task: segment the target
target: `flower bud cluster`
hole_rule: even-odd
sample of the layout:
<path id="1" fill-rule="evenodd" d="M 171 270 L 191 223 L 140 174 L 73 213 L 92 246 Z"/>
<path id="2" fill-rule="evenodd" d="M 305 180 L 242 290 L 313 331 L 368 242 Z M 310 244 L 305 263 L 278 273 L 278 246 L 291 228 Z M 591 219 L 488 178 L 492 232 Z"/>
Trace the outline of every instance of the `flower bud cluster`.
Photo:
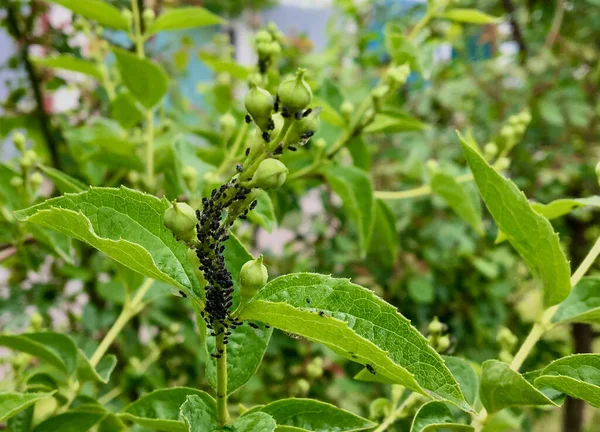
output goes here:
<path id="1" fill-rule="evenodd" d="M 518 342 L 518 338 L 506 327 L 502 327 L 498 332 L 495 340 L 499 343 L 501 350 L 499 355 L 499 359 L 504 362 L 509 363 L 513 360 L 513 352 Z"/>
<path id="2" fill-rule="evenodd" d="M 275 25 L 271 23 L 266 30 L 260 30 L 255 37 L 255 47 L 258 58 L 258 69 L 261 74 L 265 74 L 271 66 L 275 64 L 281 53 L 281 43 L 283 39 L 283 35 Z"/>
<path id="3" fill-rule="evenodd" d="M 431 346 L 437 351 L 441 353 L 447 352 L 451 345 L 451 341 L 449 335 L 444 334 L 447 330 L 447 326 L 439 321 L 437 317 L 435 317 L 428 326 L 429 334 L 428 339 Z"/>

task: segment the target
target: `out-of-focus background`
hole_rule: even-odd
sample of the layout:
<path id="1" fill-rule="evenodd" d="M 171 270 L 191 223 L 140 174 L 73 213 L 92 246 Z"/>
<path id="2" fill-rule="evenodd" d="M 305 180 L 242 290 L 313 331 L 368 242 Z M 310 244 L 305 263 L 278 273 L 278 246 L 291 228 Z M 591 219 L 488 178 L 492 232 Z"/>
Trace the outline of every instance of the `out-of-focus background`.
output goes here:
<path id="1" fill-rule="evenodd" d="M 584 197 L 600 194 L 594 167 L 599 159 L 600 107 L 600 0 L 468 0 L 448 2 L 457 7 L 473 7 L 502 18 L 498 23 L 478 26 L 435 20 L 427 31 L 422 72 L 413 72 L 400 93 L 404 111 L 419 121 L 410 127 L 390 128 L 366 135 L 364 146 L 344 152 L 342 156 L 369 170 L 377 191 L 397 191 L 417 189 L 428 179 L 427 161 L 434 160 L 451 174 L 463 174 L 465 165 L 454 131 L 468 131 L 483 145 L 503 142 L 503 128 L 512 114 L 527 110 L 533 118 L 511 154 L 507 173 L 529 198 L 544 203 L 563 197 Z M 264 255 L 271 275 L 308 270 L 353 278 L 399 308 L 424 334 L 434 315 L 447 325 L 452 343 L 449 352 L 479 362 L 499 356 L 498 330 L 506 326 L 522 339 L 541 310 L 541 298 L 522 260 L 506 242 L 494 245 L 495 228 L 488 224 L 485 236 L 478 235 L 439 197 L 431 195 L 386 202 L 383 213 L 393 229 L 385 232 L 380 218 L 366 257 L 358 252 L 356 232 L 336 195 L 325 187 L 309 184 L 308 188 L 288 188 L 273 198 L 276 213 L 284 215 L 273 226 L 246 230 L 244 240 Z M 319 97 L 334 94 L 333 100 L 360 105 L 389 61 L 383 42 L 383 25 L 393 21 L 410 30 L 423 14 L 426 0 L 139 0 L 140 6 L 160 12 L 165 7 L 200 5 L 229 20 L 226 25 L 159 34 L 147 42 L 148 55 L 164 66 L 175 85 L 170 88 L 164 115 L 170 123 L 181 123 L 203 159 L 204 175 L 214 171 L 211 151 L 220 116 L 233 112 L 240 124 L 243 112 L 240 100 L 247 88 L 245 81 L 222 71 L 212 61 L 222 49 L 232 49 L 234 61 L 249 68 L 256 64 L 254 33 L 272 21 L 285 36 L 281 68 L 285 74 L 305 66 L 321 83 Z M 77 149 L 86 142 L 85 127 L 95 123 L 108 97 L 96 80 L 83 74 L 40 67 L 35 61 L 61 53 L 89 59 L 97 39 L 80 30 L 72 13 L 59 5 L 36 1 L 12 1 L 12 7 L 25 17 L 19 37 L 9 30 L 7 10 L 0 6 L 0 158 L 6 162 L 18 155 L 11 138 L 15 131 L 25 132 L 30 146 L 49 162 L 47 123 L 71 152 L 62 167 L 87 184 L 133 184 L 133 177 L 109 166 L 97 170 L 88 159 L 77 172 Z M 42 314 L 46 328 L 78 334 L 82 340 L 104 334 L 118 314 L 122 281 L 108 277 L 117 272 L 104 256 L 89 251 L 81 262 L 65 264 L 53 256 L 29 256 L 33 264 L 18 275 L 0 268 L 0 329 L 19 333 L 30 327 L 32 314 Z M 370 402 L 389 393 L 389 386 L 352 380 L 361 368 L 323 347 L 276 331 L 262 366 L 246 386 L 232 396 L 232 403 L 257 404 L 287 396 L 310 396 L 376 419 L 379 414 Z M 111 403 L 121 406 L 153 388 L 169 385 L 206 386 L 204 375 L 205 353 L 197 351 L 197 334 L 178 303 L 170 296 L 161 298 L 125 330 L 118 344 L 120 392 Z M 570 400 L 562 410 L 534 410 L 528 418 L 508 410 L 500 430 L 564 431 L 600 431 L 599 411 Z M 528 370 L 538 369 L 558 356 L 576 352 L 598 352 L 598 326 L 579 324 L 554 330 L 525 364 Z M 600 232 L 600 216 L 595 207 L 584 207 L 553 221 L 573 266 L 578 264 Z M 163 344 L 170 323 L 180 324 L 184 343 Z M 129 50 L 127 36 L 104 28 L 101 36 Z M 330 140 L 339 130 L 324 121 L 316 137 Z M 10 378 L 11 364 L 0 360 L 0 376 Z M 230 38 L 226 48 L 214 37 L 225 34 Z M 128 7 L 129 0 L 110 0 L 116 7 Z M 399 431 L 409 430 L 410 424 L 400 421 L 394 427 Z M 140 131 L 133 125 L 125 131 L 135 137 Z M 52 186 L 45 181 L 45 195 L 53 194 Z"/>

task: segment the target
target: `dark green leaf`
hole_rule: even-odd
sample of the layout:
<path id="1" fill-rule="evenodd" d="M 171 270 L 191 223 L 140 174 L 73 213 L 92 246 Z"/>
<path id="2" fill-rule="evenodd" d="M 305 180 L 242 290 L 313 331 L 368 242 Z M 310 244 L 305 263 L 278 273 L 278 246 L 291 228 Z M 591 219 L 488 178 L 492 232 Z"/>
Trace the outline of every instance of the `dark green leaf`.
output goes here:
<path id="1" fill-rule="evenodd" d="M 533 210 L 522 192 L 511 181 L 504 178 L 493 169 L 480 155 L 461 138 L 462 148 L 485 204 L 499 227 L 507 236 L 510 242 L 523 258 L 534 275 L 542 280 L 544 287 L 544 302 L 547 307 L 559 303 L 567 297 L 571 289 L 570 280 L 570 266 L 561 248 L 558 237 L 548 220 Z"/>
<path id="2" fill-rule="evenodd" d="M 34 406 L 32 405 L 13 416 L 7 421 L 6 428 L 6 432 L 31 432 L 33 422 Z"/>
<path id="3" fill-rule="evenodd" d="M 377 199 L 375 206 L 375 220 L 369 248 L 369 253 L 377 257 L 377 262 L 386 264 L 390 267 L 397 259 L 399 243 L 399 236 L 397 232 L 395 219 L 392 212 L 384 201 Z"/>
<path id="4" fill-rule="evenodd" d="M 327 181 L 335 193 L 339 195 L 343 202 L 344 208 L 347 211 L 349 219 L 354 223 L 357 228 L 358 233 L 360 250 L 364 253 L 369 244 L 373 227 L 375 207 L 372 184 L 370 179 L 364 171 L 358 168 L 350 166 L 330 165 L 325 169 L 324 174 Z"/>
<path id="5" fill-rule="evenodd" d="M 511 369 L 508 364 L 495 360 L 489 360 L 483 363 L 482 368 L 480 387 L 480 397 L 483 404 L 489 413 L 493 413 L 507 407 L 524 406 L 555 405 L 555 403 L 538 390 L 517 372 Z"/>
<path id="6" fill-rule="evenodd" d="M 84 191 L 87 187 L 85 184 L 63 172 L 51 167 L 48 167 L 43 165 L 39 165 L 39 169 L 45 173 L 52 181 L 61 193 L 75 193 Z"/>
<path id="7" fill-rule="evenodd" d="M 77 360 L 77 347 L 70 337 L 65 335 L 53 332 L 40 332 L 38 333 L 29 333 L 18 335 L 0 335 L 0 346 L 4 346 L 11 349 L 27 353 L 44 361 L 49 363 L 68 375 L 74 372 Z"/>
<path id="8" fill-rule="evenodd" d="M 111 375 L 117 363 L 117 359 L 115 355 L 110 354 L 103 357 L 95 368 L 91 365 L 88 359 L 82 351 L 78 349 L 78 378 L 83 381 L 90 381 L 105 384 L 109 381 Z"/>
<path id="9" fill-rule="evenodd" d="M 479 386 L 479 379 L 475 371 L 469 361 L 458 357 L 450 356 L 442 356 L 448 368 L 457 381 L 467 401 L 470 405 L 474 404 L 477 398 Z"/>
<path id="10" fill-rule="evenodd" d="M 140 58 L 136 55 L 127 51 L 117 48 L 113 48 L 113 52 L 117 59 L 117 63 L 121 76 L 123 82 L 134 97 L 144 106 L 148 109 L 151 109 L 161 101 L 167 92 L 168 88 L 168 79 L 167 75 L 161 66 L 149 60 Z"/>
<path id="11" fill-rule="evenodd" d="M 34 428 L 33 432 L 84 432 L 89 430 L 97 424 L 107 413 L 100 407 L 94 408 L 88 406 L 85 408 L 76 409 L 48 418 Z"/>
<path id="12" fill-rule="evenodd" d="M 596 277 L 585 277 L 573 288 L 570 294 L 559 306 L 552 319 L 554 323 L 565 322 L 574 322 L 596 324 L 600 323 L 600 278 Z"/>
<path id="13" fill-rule="evenodd" d="M 340 355 L 372 368 L 374 373 L 382 375 L 412 390 L 439 399 L 447 400 L 466 410 L 470 411 L 458 384 L 438 354 L 431 347 L 428 342 L 395 308 L 376 296 L 372 292 L 345 279 L 337 279 L 317 274 L 299 273 L 279 277 L 270 282 L 252 299 L 241 313 L 240 318 L 261 321 L 280 329 L 326 345 Z"/>
<path id="14" fill-rule="evenodd" d="M 143 112 L 138 107 L 133 96 L 128 91 L 122 91 L 110 102 L 110 116 L 118 122 L 123 128 L 127 129 L 131 128 L 143 120 Z"/>
<path id="15" fill-rule="evenodd" d="M 186 7 L 168 10 L 159 16 L 147 30 L 145 34 L 146 37 L 159 32 L 164 31 L 180 30 L 213 25 L 220 24 L 223 20 L 218 16 L 201 7 Z"/>
<path id="16" fill-rule="evenodd" d="M 19 220 L 43 225 L 90 244 L 118 262 L 148 277 L 159 280 L 183 290 L 198 300 L 202 299 L 203 293 L 192 266 L 188 259 L 187 247 L 176 240 L 172 233 L 164 226 L 163 217 L 165 210 L 172 205 L 167 199 L 159 199 L 150 195 L 122 187 L 118 189 L 108 188 L 91 188 L 85 192 L 77 194 L 68 194 L 14 213 Z"/>
<path id="17" fill-rule="evenodd" d="M 436 401 L 431 401 L 421 406 L 413 419 L 411 428 L 411 432 L 432 432 L 437 431 L 460 432 L 466 432 L 475 430 L 472 426 L 455 423 L 450 410 L 444 403 Z"/>
<path id="18" fill-rule="evenodd" d="M 188 432 L 211 432 L 219 428 L 219 423 L 217 417 L 216 406 L 214 402 L 209 400 L 206 398 L 202 398 L 197 395 L 190 395 L 180 408 L 181 414 L 188 426 Z"/>
<path id="19" fill-rule="evenodd" d="M 206 405 L 215 406 L 215 401 L 211 396 L 204 392 L 196 389 L 184 387 L 175 387 L 173 388 L 156 390 L 143 396 L 123 409 L 119 416 L 124 419 L 132 421 L 140 425 L 148 428 L 178 432 L 178 431 L 185 432 L 189 430 L 183 420 L 180 409 L 190 395 L 195 395 L 203 400 Z"/>
<path id="20" fill-rule="evenodd" d="M 40 244 L 46 246 L 55 255 L 64 260 L 68 263 L 72 264 L 74 263 L 71 249 L 72 247 L 72 242 L 70 238 L 60 233 L 41 226 L 29 224 L 26 228 Z"/>
<path id="21" fill-rule="evenodd" d="M 239 418 L 234 421 L 231 425 L 232 432 L 272 432 L 279 429 L 274 419 L 269 415 L 263 412 L 254 412 Z"/>
<path id="22" fill-rule="evenodd" d="M 129 31 L 129 24 L 127 20 L 117 8 L 102 0 L 49 0 L 51 2 L 62 6 L 73 11 L 74 13 L 94 21 L 103 26 Z"/>

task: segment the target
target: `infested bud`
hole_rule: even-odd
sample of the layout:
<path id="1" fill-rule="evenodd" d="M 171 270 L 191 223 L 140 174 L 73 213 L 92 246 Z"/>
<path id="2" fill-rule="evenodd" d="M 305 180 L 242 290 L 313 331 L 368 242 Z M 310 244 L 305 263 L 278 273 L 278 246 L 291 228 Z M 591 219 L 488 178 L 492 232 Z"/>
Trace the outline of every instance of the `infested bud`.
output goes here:
<path id="1" fill-rule="evenodd" d="M 22 153 L 25 149 L 26 138 L 23 134 L 19 132 L 15 132 L 13 135 L 12 139 L 15 146 Z"/>
<path id="2" fill-rule="evenodd" d="M 309 85 L 304 78 L 306 71 L 305 69 L 299 68 L 295 77 L 284 81 L 279 85 L 278 92 L 279 99 L 282 109 L 282 113 L 286 114 L 286 116 L 294 116 L 299 112 L 308 107 L 312 99 L 312 92 Z"/>
<path id="3" fill-rule="evenodd" d="M 245 304 L 267 283 L 268 277 L 268 272 L 266 267 L 263 263 L 263 256 L 261 255 L 256 259 L 248 261 L 243 265 L 240 271 L 240 287 L 241 303 Z"/>
<path id="4" fill-rule="evenodd" d="M 259 87 L 254 83 L 250 83 L 250 89 L 246 95 L 244 103 L 246 109 L 253 120 L 261 130 L 266 131 L 268 130 L 272 123 L 271 114 L 274 104 L 274 100 L 271 94 L 266 90 Z"/>
<path id="5" fill-rule="evenodd" d="M 172 206 L 167 209 L 164 214 L 164 225 L 175 234 L 177 238 L 187 241 L 191 240 L 195 235 L 196 219 L 195 210 L 186 203 L 178 203 L 177 201 L 173 201 Z"/>
<path id="6" fill-rule="evenodd" d="M 316 133 L 320 126 L 320 114 L 323 110 L 319 107 L 306 110 L 303 116 L 292 124 L 285 139 L 285 145 L 303 144 Z"/>
<path id="7" fill-rule="evenodd" d="M 288 169 L 282 162 L 276 159 L 270 158 L 262 161 L 257 168 L 250 185 L 263 189 L 274 189 L 283 185 L 287 177 Z"/>

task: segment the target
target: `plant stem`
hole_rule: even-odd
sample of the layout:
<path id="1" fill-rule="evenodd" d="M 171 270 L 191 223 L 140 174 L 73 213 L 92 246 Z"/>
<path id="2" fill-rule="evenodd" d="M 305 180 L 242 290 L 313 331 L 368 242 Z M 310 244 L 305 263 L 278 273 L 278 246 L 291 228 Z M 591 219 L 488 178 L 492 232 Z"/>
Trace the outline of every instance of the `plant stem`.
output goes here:
<path id="1" fill-rule="evenodd" d="M 248 125 L 245 121 L 240 128 L 237 135 L 235 140 L 222 162 L 217 169 L 215 174 L 217 177 L 221 175 L 230 167 L 230 163 L 236 158 L 240 146 L 246 134 L 248 127 Z"/>
<path id="2" fill-rule="evenodd" d="M 387 200 L 398 200 L 407 199 L 425 196 L 429 195 L 433 192 L 429 185 L 424 185 L 419 187 L 412 189 L 404 191 L 375 191 L 374 193 L 376 198 Z M 459 183 L 464 183 L 472 181 L 474 179 L 472 174 L 465 174 L 456 177 L 455 180 Z"/>
<path id="3" fill-rule="evenodd" d="M 143 301 L 145 295 L 152 285 L 154 281 L 153 279 L 146 279 L 140 287 L 131 301 L 129 301 L 128 295 L 122 310 L 118 317 L 93 354 L 90 359 L 90 364 L 95 368 L 98 364 L 110 346 L 120 333 L 129 320 L 140 312 L 144 308 L 145 304 Z"/>
<path id="4" fill-rule="evenodd" d="M 372 432 L 384 432 L 403 414 L 406 409 L 410 406 L 418 399 L 420 395 L 416 393 L 411 393 L 398 408 L 392 411 L 377 428 Z"/>
<path id="5" fill-rule="evenodd" d="M 217 353 L 220 353 L 220 357 L 216 359 L 217 365 L 216 371 L 217 377 L 217 386 L 216 390 L 217 394 L 217 417 L 220 424 L 222 426 L 226 425 L 230 419 L 228 411 L 227 402 L 227 347 L 224 342 L 224 332 L 222 332 L 216 336 L 216 349 Z"/>
<path id="6" fill-rule="evenodd" d="M 425 26 L 430 20 L 432 17 L 431 12 L 428 7 L 428 9 L 426 12 L 423 16 L 412 29 L 408 35 L 408 39 L 414 39 L 417 35 Z"/>
<path id="7" fill-rule="evenodd" d="M 511 369 L 518 372 L 523 363 L 536 344 L 546 332 L 555 326 L 550 322 L 559 305 L 555 305 L 545 310 L 540 320 L 534 324 L 530 332 L 514 357 L 510 365 Z M 599 237 L 575 272 L 571 275 L 570 283 L 573 288 L 584 276 L 600 254 L 600 239 Z M 483 408 L 473 421 L 471 425 L 475 428 L 475 432 L 480 432 L 484 427 L 488 417 L 487 409 Z"/>
<path id="8" fill-rule="evenodd" d="M 154 131 L 154 121 L 153 110 L 150 109 L 146 111 L 146 146 L 145 150 L 146 168 L 146 182 L 149 189 L 152 190 L 154 185 L 154 151 L 153 147 Z"/>
<path id="9" fill-rule="evenodd" d="M 133 18 L 134 28 L 134 40 L 137 54 L 139 58 L 145 58 L 144 44 L 144 40 L 141 29 L 141 18 L 137 0 L 131 0 L 131 5 Z"/>

